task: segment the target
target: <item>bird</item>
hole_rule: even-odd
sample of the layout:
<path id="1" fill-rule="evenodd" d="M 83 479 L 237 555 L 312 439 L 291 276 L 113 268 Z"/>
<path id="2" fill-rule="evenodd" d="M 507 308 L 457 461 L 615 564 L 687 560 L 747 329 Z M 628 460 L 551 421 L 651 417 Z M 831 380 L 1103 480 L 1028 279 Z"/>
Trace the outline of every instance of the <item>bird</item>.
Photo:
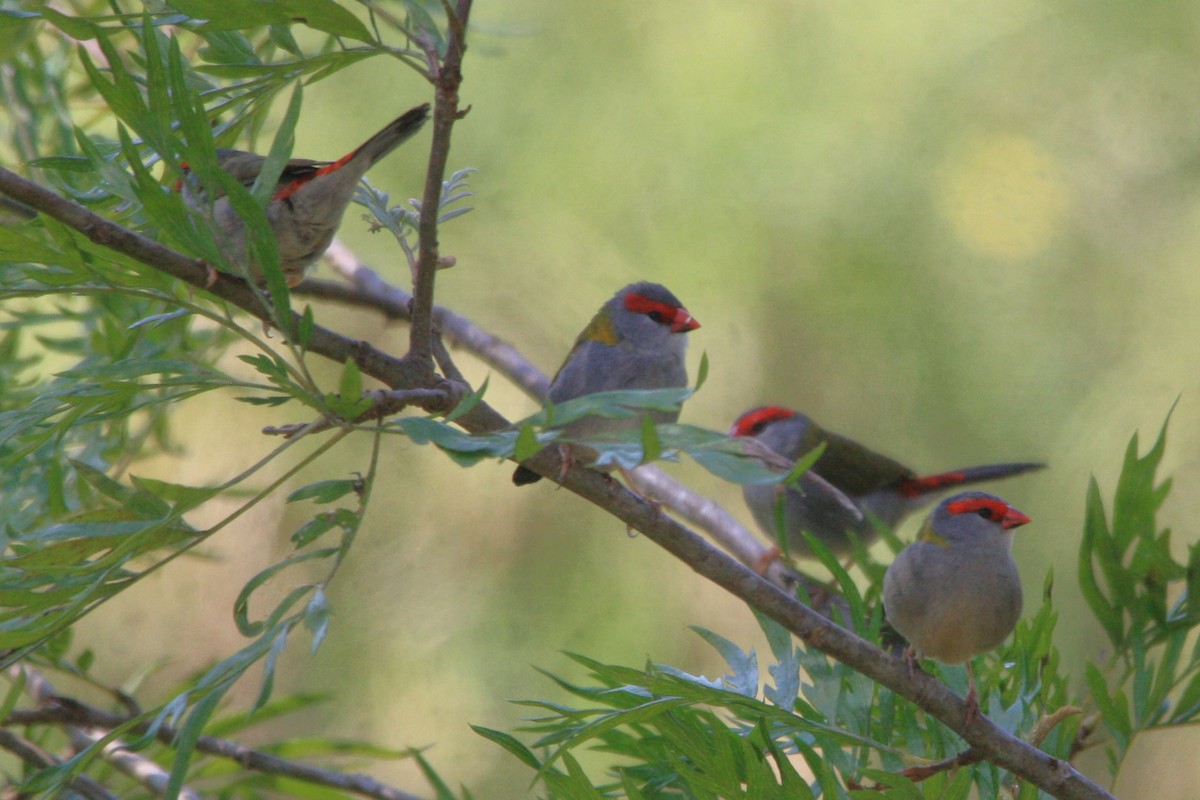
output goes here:
<path id="1" fill-rule="evenodd" d="M 1030 522 L 1030 518 L 997 496 L 979 491 L 969 491 L 944 499 L 928 517 L 915 540 L 897 555 L 884 576 L 883 601 L 888 621 L 911 645 L 905 654 L 911 670 L 918 653 L 948 664 L 968 663 L 967 725 L 978 715 L 978 697 L 970 659 L 999 646 L 1014 629 L 1022 611 L 1022 590 L 1017 567 L 1011 556 L 1014 529 Z"/>
<path id="2" fill-rule="evenodd" d="M 574 345 L 551 382 L 547 398 L 553 403 L 560 403 L 599 392 L 622 390 L 645 390 L 686 387 L 688 380 L 685 361 L 686 335 L 701 325 L 669 290 L 657 283 L 637 282 L 621 288 L 601 308 L 576 338 Z M 584 438 L 600 433 L 631 428 L 640 424 L 639 418 L 611 419 L 590 414 L 563 427 L 564 435 L 571 438 Z M 522 465 L 513 472 L 513 482 L 519 486 L 537 482 L 542 476 Z M 680 414 L 676 411 L 651 410 L 646 412 L 655 424 L 674 423 Z"/>
<path id="3" fill-rule="evenodd" d="M 851 533 L 865 546 L 877 537 L 877 522 L 895 528 L 904 518 L 939 495 L 965 485 L 1013 476 L 1046 467 L 1043 463 L 1029 462 L 1005 463 L 972 467 L 924 476 L 844 436 L 824 430 L 806 415 L 775 404 L 751 409 L 739 416 L 728 433 L 733 437 L 752 437 L 792 462 L 822 443 L 826 448 L 811 470 L 853 500 L 863 513 L 855 517 L 840 499 L 802 477 L 797 487 L 764 484 L 743 486 L 744 499 L 757 523 L 767 535 L 776 540 L 778 496 L 783 491 L 783 527 L 789 551 L 801 556 L 812 554 L 802 532 L 807 531 L 836 555 L 847 555 L 852 551 Z"/>
<path id="4" fill-rule="evenodd" d="M 428 119 L 430 106 L 424 103 L 404 113 L 358 147 L 336 161 L 320 161 L 295 157 L 287 162 L 264 211 L 277 240 L 280 267 L 289 286 L 296 286 L 328 248 L 361 179 L 372 166 L 418 132 Z M 208 192 L 195 181 L 190 166 L 184 161 L 177 186 L 189 206 L 210 212 L 220 250 L 229 261 L 242 267 L 250 278 L 259 283 L 264 281 L 263 272 L 250 258 L 244 222 L 222 190 Z M 248 188 L 252 187 L 265 162 L 265 156 L 234 149 L 217 149 L 217 166 Z M 210 287 L 218 277 L 210 270 Z"/>

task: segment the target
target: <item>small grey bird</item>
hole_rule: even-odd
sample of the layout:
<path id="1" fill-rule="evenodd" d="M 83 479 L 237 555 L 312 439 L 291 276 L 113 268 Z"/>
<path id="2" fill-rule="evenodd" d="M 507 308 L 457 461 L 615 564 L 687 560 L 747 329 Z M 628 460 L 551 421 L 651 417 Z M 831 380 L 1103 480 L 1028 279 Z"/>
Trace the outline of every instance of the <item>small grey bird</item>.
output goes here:
<path id="1" fill-rule="evenodd" d="M 1014 629 L 1022 611 L 1022 590 L 1017 567 L 1011 556 L 1013 529 L 1031 522 L 1030 518 L 995 495 L 972 490 L 943 500 L 928 517 L 915 541 L 898 554 L 884 575 L 883 600 L 888 621 L 911 644 L 906 656 L 911 661 L 919 654 L 950 664 L 966 662 L 969 680 L 967 725 L 978 715 L 978 699 L 970 658 L 998 647 Z"/>
<path id="2" fill-rule="evenodd" d="M 865 546 L 875 540 L 877 533 L 871 517 L 895 529 L 913 511 L 925 505 L 943 493 L 970 484 L 1009 477 L 1043 468 L 1045 464 L 1024 462 L 978 466 L 924 476 L 844 436 L 824 430 L 804 414 L 779 406 L 762 406 L 743 413 L 732 426 L 729 435 L 753 437 L 783 457 L 793 461 L 823 443 L 826 449 L 811 470 L 853 500 L 864 514 L 856 517 L 839 499 L 802 479 L 799 488 L 784 488 L 783 525 L 791 552 L 803 555 L 810 551 L 801 531 L 808 531 L 837 555 L 849 554 L 852 545 L 847 532 L 853 532 Z M 744 485 L 743 496 L 760 528 L 774 540 L 776 528 L 776 503 L 781 487 L 772 485 Z"/>
<path id="3" fill-rule="evenodd" d="M 333 162 L 296 158 L 287 162 L 264 212 L 277 238 L 280 266 L 290 287 L 297 285 L 330 245 L 359 182 L 371 167 L 420 130 L 428 118 L 430 105 L 423 104 L 406 112 L 347 155 Z M 251 277 L 260 282 L 263 277 L 259 268 L 249 261 L 245 224 L 223 193 L 217 192 L 209 199 L 202 187 L 197 186 L 186 162 L 178 185 L 186 202 L 195 208 L 206 209 L 212 202 L 212 216 L 222 253 L 232 262 L 244 266 Z M 249 189 L 262 170 L 266 158 L 253 153 L 231 149 L 218 149 L 217 155 L 218 166 Z"/>
<path id="4" fill-rule="evenodd" d="M 656 283 L 638 282 L 624 287 L 606 302 L 578 336 L 573 347 L 552 381 L 548 394 L 550 401 L 559 403 L 600 392 L 634 389 L 646 390 L 685 387 L 688 381 L 685 361 L 686 333 L 701 327 L 678 299 L 666 288 Z M 637 426 L 640 418 L 612 419 L 589 415 L 564 427 L 566 435 L 577 438 Z M 513 475 L 514 484 L 524 485 L 541 480 L 541 475 L 519 465 Z M 679 412 L 650 411 L 649 415 L 655 423 L 674 423 Z"/>

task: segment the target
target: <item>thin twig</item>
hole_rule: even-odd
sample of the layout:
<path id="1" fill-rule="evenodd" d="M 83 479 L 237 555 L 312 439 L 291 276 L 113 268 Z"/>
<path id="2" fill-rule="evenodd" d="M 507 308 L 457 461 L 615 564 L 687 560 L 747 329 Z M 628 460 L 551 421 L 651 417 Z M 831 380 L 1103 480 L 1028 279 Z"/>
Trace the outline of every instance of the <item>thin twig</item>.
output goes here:
<path id="1" fill-rule="evenodd" d="M 9 752 L 28 765 L 39 768 L 55 766 L 59 761 L 33 743 L 5 729 L 0 729 L 0 748 Z M 90 800 L 119 800 L 118 796 L 109 792 L 91 777 L 81 775 L 74 778 L 68 783 L 71 789 Z"/>
<path id="2" fill-rule="evenodd" d="M 381 800 L 423 800 L 417 796 L 387 785 L 365 775 L 344 773 L 321 769 L 274 756 L 230 741 L 209 736 L 200 736 L 194 745 L 197 752 L 234 761 L 244 769 L 281 776 Z M 3 723 L 7 725 L 77 725 L 103 730 L 111 730 L 130 721 L 128 717 L 109 713 L 66 698 L 58 698 L 58 702 L 35 710 L 14 710 Z M 155 739 L 172 746 L 179 729 L 164 724 L 155 730 Z M 131 727 L 132 732 L 144 735 L 150 728 L 149 723 L 138 723 Z"/>
<path id="3" fill-rule="evenodd" d="M 428 374 L 433 374 L 433 316 L 434 288 L 439 260 L 438 225 L 442 187 L 447 167 L 453 126 L 459 116 L 459 90 L 462 80 L 461 66 L 466 47 L 465 39 L 466 27 L 471 8 L 471 0 L 459 0 L 453 14 L 449 14 L 445 56 L 435 75 L 435 99 L 432 123 L 433 133 L 418 226 L 419 244 L 413 291 L 412 318 L 410 333 L 410 347 L 407 359 Z"/>
<path id="4" fill-rule="evenodd" d="M 116 769 L 141 785 L 153 795 L 164 796 L 170 780 L 170 773 L 155 762 L 127 749 L 124 743 L 118 740 L 109 742 L 102 747 L 102 758 Z M 82 751 L 94 745 L 110 732 L 96 728 L 85 729 L 77 726 L 67 726 L 67 731 L 73 747 L 78 751 Z M 203 800 L 202 796 L 186 785 L 180 787 L 177 797 L 183 800 Z"/>
<path id="5" fill-rule="evenodd" d="M 768 563 L 763 574 L 779 587 L 791 592 L 799 584 L 803 587 L 816 609 L 826 616 L 831 616 L 836 606 L 843 612 L 842 619 L 849 618 L 843 600 L 822 582 L 791 567 L 780 559 L 768 560 L 774 551 L 713 500 L 682 484 L 654 465 L 646 465 L 630 472 L 640 493 L 662 503 L 709 534 L 743 563 L 753 567 Z M 326 254 L 326 262 L 349 283 L 310 280 L 299 286 L 296 293 L 374 309 L 393 319 L 410 320 L 411 295 L 381 278 L 377 272 L 364 264 L 341 242 L 335 241 Z M 435 325 L 456 345 L 464 348 L 498 371 L 539 403 L 545 400 L 551 380 L 514 347 L 463 316 L 441 306 L 434 306 Z M 772 452 L 764 448 L 758 455 L 768 465 L 787 471 L 793 466 L 791 462 L 776 456 L 777 462 L 771 462 Z M 830 495 L 842 494 L 831 487 Z M 754 447 L 754 440 L 747 440 L 747 446 Z"/>
<path id="6" fill-rule="evenodd" d="M 135 780 L 153 794 L 164 795 L 171 775 L 159 765 L 148 759 L 125 748 L 124 742 L 113 740 L 102 746 L 101 756 L 118 770 Z M 56 705 L 59 699 L 52 685 L 42 672 L 25 665 L 11 667 L 8 673 L 16 679 L 23 679 L 25 690 L 38 706 Z M 88 726 L 88 730 L 76 725 L 66 724 L 64 729 L 73 748 L 79 753 L 93 746 L 111 732 Z M 189 787 L 181 785 L 178 796 L 184 800 L 201 800 L 201 796 Z"/>

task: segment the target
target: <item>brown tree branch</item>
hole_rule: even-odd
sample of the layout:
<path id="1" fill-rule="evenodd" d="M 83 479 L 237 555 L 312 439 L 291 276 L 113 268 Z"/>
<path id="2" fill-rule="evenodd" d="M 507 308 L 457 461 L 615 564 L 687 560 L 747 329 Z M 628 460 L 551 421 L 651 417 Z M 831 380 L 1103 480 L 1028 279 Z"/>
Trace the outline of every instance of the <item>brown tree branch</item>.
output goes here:
<path id="1" fill-rule="evenodd" d="M 461 64 L 466 48 L 465 36 L 472 0 L 458 0 L 453 10 L 447 3 L 448 30 L 445 56 L 434 72 L 435 98 L 432 122 L 433 134 L 418 225 L 419 239 L 418 256 L 415 268 L 409 353 L 406 359 L 427 375 L 434 374 L 433 347 L 433 310 L 435 280 L 439 262 L 438 221 L 440 211 L 442 187 L 448 163 L 453 125 L 459 117 L 459 90 L 462 80 Z"/>
<path id="2" fill-rule="evenodd" d="M 956 732 L 990 761 L 1013 772 L 1062 800 L 1096 800 L 1112 796 L 1065 763 L 1014 737 L 981 715 L 969 727 L 964 724 L 967 706 L 944 685 L 921 671 L 911 675 L 905 663 L 826 619 L 708 543 L 697 534 L 665 515 L 655 506 L 600 472 L 582 468 L 570 470 L 560 483 L 569 490 L 604 509 L 689 565 L 692 569 L 780 623 L 804 641 L 913 702 Z M 0 191 L 76 229 L 110 249 L 167 272 L 200 287 L 208 280 L 204 265 L 108 221 L 0 167 Z M 436 388 L 437 376 L 428 369 L 388 355 L 363 342 L 354 341 L 317 326 L 307 350 L 340 362 L 353 356 L 362 371 L 394 388 Z M 491 432 L 510 426 L 508 420 L 482 401 L 456 421 L 469 432 Z M 259 298 L 241 281 L 220 277 L 213 292 L 262 318 Z M 553 478 L 559 466 L 554 447 L 524 463 Z M 432 302 L 425 307 L 432 324 Z"/>
<path id="3" fill-rule="evenodd" d="M 264 322 L 271 322 L 271 316 L 258 293 L 239 278 L 219 273 L 211 286 L 208 266 L 201 260 L 191 258 L 108 220 L 73 202 L 0 166 L 0 192 L 78 231 L 94 242 L 165 273 L 231 303 Z M 382 352 L 364 342 L 352 340 L 315 325 L 308 349 L 341 364 L 353 357 L 364 373 L 377 377 L 385 374 L 391 388 L 436 388 L 437 380 L 402 360 Z"/>
<path id="4" fill-rule="evenodd" d="M 639 492 L 666 505 L 688 521 L 704 530 L 746 565 L 757 566 L 767 562 L 773 551 L 716 502 L 679 482 L 654 465 L 646 465 L 630 472 Z M 295 290 L 299 294 L 377 310 L 390 319 L 409 320 L 412 297 L 406 292 L 382 279 L 377 272 L 364 264 L 341 242 L 335 241 L 326 254 L 326 260 L 348 283 L 314 280 L 307 281 Z M 538 402 L 544 402 L 549 388 L 550 379 L 509 343 L 484 330 L 469 319 L 444 307 L 434 305 L 433 312 L 434 324 L 453 344 L 467 350 L 503 375 Z M 789 591 L 801 584 L 818 611 L 828 617 L 837 606 L 848 619 L 844 602 L 822 582 L 792 568 L 780 558 L 769 561 L 763 574 L 776 585 Z M 790 469 L 790 462 L 784 462 L 783 469 Z"/>

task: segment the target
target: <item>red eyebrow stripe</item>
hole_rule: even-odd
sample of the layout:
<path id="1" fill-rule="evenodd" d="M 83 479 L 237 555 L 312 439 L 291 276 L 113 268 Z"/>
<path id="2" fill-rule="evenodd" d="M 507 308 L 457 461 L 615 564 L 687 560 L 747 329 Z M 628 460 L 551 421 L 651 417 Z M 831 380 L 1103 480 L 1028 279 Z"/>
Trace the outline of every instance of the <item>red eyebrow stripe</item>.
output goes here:
<path id="1" fill-rule="evenodd" d="M 749 436 L 754 428 L 758 425 L 790 418 L 796 415 L 796 411 L 780 406 L 763 406 L 747 412 L 736 420 L 730 432 L 731 436 Z"/>
<path id="2" fill-rule="evenodd" d="M 660 322 L 669 326 L 671 333 L 685 333 L 700 327 L 700 323 L 693 318 L 685 308 L 654 300 L 638 293 L 630 293 L 624 297 L 624 306 L 630 311 L 650 316 L 656 314 L 660 317 Z"/>
<path id="3" fill-rule="evenodd" d="M 984 498 L 971 498 L 950 503 L 947 506 L 947 510 L 953 514 L 973 513 L 986 508 L 992 510 L 992 519 L 1001 520 L 1009 512 L 1009 506 L 1001 501 Z"/>
<path id="4" fill-rule="evenodd" d="M 674 317 L 678 309 L 668 304 L 650 299 L 641 294 L 631 293 L 624 298 L 625 307 L 629 310 L 634 312 L 648 315 L 656 312 L 668 320 Z"/>
<path id="5" fill-rule="evenodd" d="M 1003 529 L 1008 530 L 1024 525 L 1031 522 L 1031 518 L 1014 508 L 999 500 L 984 498 L 972 498 L 949 503 L 946 508 L 952 514 L 972 513 L 985 509 L 991 510 L 990 521 L 999 524 Z"/>

